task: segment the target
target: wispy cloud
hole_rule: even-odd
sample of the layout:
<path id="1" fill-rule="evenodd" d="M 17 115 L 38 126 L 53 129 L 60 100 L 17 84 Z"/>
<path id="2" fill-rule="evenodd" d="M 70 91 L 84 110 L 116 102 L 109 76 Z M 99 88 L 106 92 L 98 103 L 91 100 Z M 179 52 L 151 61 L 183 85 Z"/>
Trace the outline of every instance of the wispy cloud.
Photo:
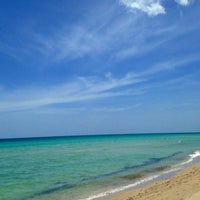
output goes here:
<path id="1" fill-rule="evenodd" d="M 97 22 L 89 22 L 86 20 L 69 28 L 66 28 L 65 25 L 55 32 L 55 33 L 48 36 L 40 34 L 35 32 L 31 33 L 32 35 L 32 43 L 28 46 L 28 50 L 37 52 L 45 58 L 52 62 L 59 62 L 65 60 L 72 60 L 82 58 L 86 56 L 92 57 L 104 55 L 109 54 L 119 47 L 127 43 L 127 37 L 130 37 L 130 33 L 133 36 L 138 31 L 139 27 L 134 31 L 129 27 L 137 26 L 139 22 L 137 17 L 133 18 L 127 18 L 123 16 L 115 18 L 114 12 L 111 16 L 104 15 L 101 20 L 105 22 L 101 26 L 95 23 Z M 94 18 L 97 16 L 93 16 Z"/>
<path id="2" fill-rule="evenodd" d="M 71 83 L 67 83 L 56 87 L 42 88 L 26 88 L 14 91 L 12 93 L 8 93 L 4 92 L 0 94 L 2 100 L 0 102 L 0 110 L 3 111 L 16 110 L 27 109 L 31 109 L 36 107 L 50 105 L 54 104 L 67 103 L 79 102 L 87 100 L 91 100 L 110 97 L 130 94 L 130 91 L 124 87 L 131 85 L 135 85 L 136 84 L 145 81 L 141 78 L 138 78 L 133 74 L 130 73 L 121 78 L 114 78 L 110 75 L 103 78 L 105 79 L 99 79 L 96 77 L 89 77 L 87 78 L 83 77 L 79 77 Z M 140 93 L 140 91 L 136 89 L 135 92 L 131 90 L 132 95 Z"/>
<path id="3" fill-rule="evenodd" d="M 160 47 L 166 47 L 163 45 L 172 45 L 172 42 L 183 35 L 190 34 L 199 28 L 199 24 L 194 24 L 188 27 L 182 25 L 175 22 L 173 22 L 169 25 L 161 26 L 153 24 L 151 24 L 152 29 L 150 30 L 152 31 L 147 31 L 147 27 L 140 25 L 140 29 L 139 30 L 135 29 L 135 35 L 129 41 L 129 45 L 126 45 L 118 49 L 114 52 L 112 57 L 117 60 L 121 60 L 137 56 L 146 55 L 148 52 L 153 51 Z M 175 50 L 176 46 L 176 45 L 172 46 Z"/>
<path id="4" fill-rule="evenodd" d="M 155 65 L 151 67 L 150 67 L 141 73 L 141 75 L 145 76 L 150 75 L 161 72 L 166 71 L 172 71 L 178 68 L 183 67 L 184 67 L 190 63 L 200 60 L 200 59 L 199 55 L 191 55 L 193 56 L 189 56 L 184 58 L 177 58 L 173 60 L 162 62 Z"/>
<path id="5" fill-rule="evenodd" d="M 19 36 L 19 42 L 15 46 L 12 40 L 9 40 L 5 43 L 1 42 L 0 49 L 3 53 L 7 53 L 15 59 L 27 60 L 32 59 L 39 66 L 43 64 L 52 66 L 63 61 L 70 61 L 86 57 L 93 58 L 101 58 L 102 55 L 113 61 L 113 59 L 119 60 L 131 57 L 140 54 L 145 54 L 160 45 L 177 36 L 186 32 L 182 27 L 180 27 L 176 20 L 169 24 L 164 24 L 154 21 L 150 21 L 139 14 L 135 15 L 129 15 L 123 10 L 119 11 L 125 13 L 121 14 L 116 14 L 117 8 L 119 9 L 119 3 L 132 11 L 139 10 L 153 16 L 160 14 L 164 14 L 166 12 L 161 0 L 116 0 L 115 8 L 109 10 L 109 12 L 99 16 L 93 13 L 92 17 L 88 16 L 78 22 L 66 26 L 67 21 L 63 20 L 57 27 L 52 27 L 51 32 L 45 34 L 36 29 L 30 27 L 25 29 L 27 31 L 20 35 Z M 178 2 L 182 5 L 190 4 L 188 0 L 179 0 Z M 194 25 L 187 27 L 188 31 Z M 23 39 L 21 35 L 27 35 Z M 151 27 L 151 31 L 149 31 L 149 27 Z"/>
<path id="6" fill-rule="evenodd" d="M 141 72 L 135 73 L 128 73 L 122 77 L 113 77 L 112 73 L 108 73 L 103 77 L 77 77 L 74 81 L 52 87 L 42 88 L 38 87 L 34 88 L 26 88 L 20 89 L 10 92 L 6 92 L 5 89 L 0 92 L 1 101 L 0 102 L 0 111 L 10 111 L 28 109 L 32 109 L 38 107 L 56 104 L 71 103 L 88 101 L 93 100 L 103 99 L 116 96 L 136 95 L 140 95 L 150 88 L 156 86 L 150 81 L 155 74 L 164 72 L 169 73 L 174 70 L 181 67 L 185 67 L 189 64 L 198 60 L 199 60 L 199 56 L 189 56 L 184 59 L 181 58 L 170 61 L 163 62 L 149 67 Z"/>
<path id="7" fill-rule="evenodd" d="M 46 37 L 42 35 L 38 34 L 35 33 L 34 37 L 36 41 L 32 41 L 36 43 L 35 48 L 45 56 L 45 57 L 53 59 L 53 61 L 60 61 L 66 58 L 72 60 L 70 59 L 80 58 L 94 51 L 95 52 L 100 50 L 98 49 L 104 48 L 103 43 L 102 44 L 99 40 L 95 40 L 97 39 L 97 35 L 87 29 L 90 27 L 78 26 L 72 28 L 70 31 L 64 30 L 64 29 L 57 32 L 54 36 Z"/>
<path id="8" fill-rule="evenodd" d="M 105 107 L 101 107 L 93 108 L 92 111 L 99 112 L 105 112 L 103 113 L 112 112 L 123 112 L 129 110 L 130 110 L 139 106 L 139 104 L 134 105 L 136 106 L 122 106 L 124 107 L 119 106 L 115 106 L 115 107 L 112 106 L 108 107 L 110 106 Z"/>
<path id="9" fill-rule="evenodd" d="M 131 42 L 133 42 L 133 44 L 127 47 L 120 49 L 116 52 L 113 55 L 113 59 L 120 60 L 126 59 L 132 57 L 132 58 L 139 55 L 143 55 L 148 52 L 155 49 L 170 39 L 168 38 L 163 38 L 159 40 L 152 42 L 146 43 L 145 41 L 146 39 L 151 37 L 152 35 L 147 36 L 146 34 L 143 39 L 137 41 L 137 38 L 134 39 L 136 40 Z M 141 35 L 140 38 L 142 37 Z M 141 34 L 142 36 L 142 33 Z"/>

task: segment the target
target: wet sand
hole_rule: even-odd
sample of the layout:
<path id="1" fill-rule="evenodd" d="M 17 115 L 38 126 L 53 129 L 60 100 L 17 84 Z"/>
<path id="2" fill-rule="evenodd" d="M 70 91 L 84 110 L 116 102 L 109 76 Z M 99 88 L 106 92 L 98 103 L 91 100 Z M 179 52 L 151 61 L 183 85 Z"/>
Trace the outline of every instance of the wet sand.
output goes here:
<path id="1" fill-rule="evenodd" d="M 119 193 L 116 194 L 108 198 L 108 200 L 200 200 L 200 163 L 179 172 L 173 177 L 169 179 L 156 182 L 144 187 L 145 188 L 141 188 L 134 190 L 129 190 Z"/>

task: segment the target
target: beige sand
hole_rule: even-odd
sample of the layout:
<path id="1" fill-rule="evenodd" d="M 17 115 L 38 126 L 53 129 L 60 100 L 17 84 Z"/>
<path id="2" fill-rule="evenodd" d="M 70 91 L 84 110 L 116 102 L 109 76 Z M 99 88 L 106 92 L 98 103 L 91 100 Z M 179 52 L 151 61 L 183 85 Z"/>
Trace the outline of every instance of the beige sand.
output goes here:
<path id="1" fill-rule="evenodd" d="M 170 179 L 157 182 L 140 189 L 124 191 L 124 192 L 117 194 L 109 198 L 109 200 L 200 200 L 200 164 L 197 164 L 180 172 L 175 176 Z"/>
<path id="2" fill-rule="evenodd" d="M 200 192 L 198 192 L 193 195 L 192 196 L 189 200 L 200 200 Z"/>

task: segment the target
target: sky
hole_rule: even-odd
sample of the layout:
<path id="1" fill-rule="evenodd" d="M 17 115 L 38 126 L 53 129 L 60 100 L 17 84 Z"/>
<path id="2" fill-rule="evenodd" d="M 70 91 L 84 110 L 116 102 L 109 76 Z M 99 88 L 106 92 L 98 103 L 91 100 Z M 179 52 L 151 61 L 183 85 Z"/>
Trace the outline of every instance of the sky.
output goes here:
<path id="1" fill-rule="evenodd" d="M 200 44 L 199 40 L 200 32 L 200 22 L 199 17 L 200 1 L 195 0 L 81 0 L 42 0 L 22 0 L 18 1 L 12 0 L 1 0 L 0 6 L 0 138 L 32 137 L 91 134 L 144 133 L 171 132 L 200 132 Z"/>

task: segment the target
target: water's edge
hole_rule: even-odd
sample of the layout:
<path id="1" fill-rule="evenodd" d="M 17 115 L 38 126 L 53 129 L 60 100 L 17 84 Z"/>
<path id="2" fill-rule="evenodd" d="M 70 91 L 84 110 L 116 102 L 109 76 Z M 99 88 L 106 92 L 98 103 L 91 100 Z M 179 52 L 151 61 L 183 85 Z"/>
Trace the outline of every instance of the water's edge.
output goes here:
<path id="1" fill-rule="evenodd" d="M 153 173 L 151 173 L 146 176 L 143 178 L 139 179 L 135 182 L 131 184 L 122 186 L 114 189 L 110 190 L 94 195 L 90 196 L 86 198 L 80 199 L 78 200 L 104 200 L 108 198 L 108 197 L 120 192 L 122 192 L 129 189 L 136 189 L 142 187 L 143 187 L 154 182 L 170 178 L 176 174 L 178 172 L 199 162 L 200 162 L 200 151 L 198 150 L 191 154 L 190 154 L 188 159 L 176 165 L 172 166 L 170 167 L 172 168 L 159 172 L 151 174 Z"/>

